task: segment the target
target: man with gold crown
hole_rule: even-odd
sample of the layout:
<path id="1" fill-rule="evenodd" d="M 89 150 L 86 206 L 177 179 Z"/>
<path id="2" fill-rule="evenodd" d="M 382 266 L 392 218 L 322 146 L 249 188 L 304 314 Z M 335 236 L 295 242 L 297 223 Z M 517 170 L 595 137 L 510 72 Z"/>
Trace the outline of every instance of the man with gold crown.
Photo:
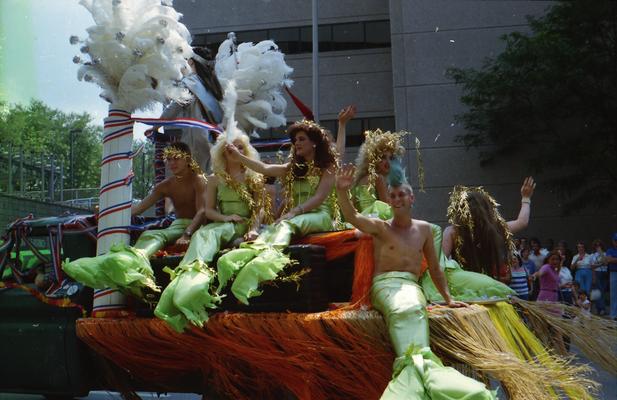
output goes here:
<path id="1" fill-rule="evenodd" d="M 174 206 L 177 218 L 168 228 L 145 231 L 139 238 L 133 248 L 118 243 L 108 254 L 90 258 L 83 258 L 62 264 L 64 271 L 75 280 L 95 289 L 108 287 L 121 290 L 138 297 L 144 297 L 143 288 L 157 291 L 153 271 L 148 259 L 165 246 L 175 243 L 181 246 L 187 246 L 193 233 L 200 227 L 204 218 L 206 179 L 200 168 L 192 157 L 188 145 L 177 141 L 166 148 L 163 157 L 173 175 L 156 185 L 151 193 L 142 201 L 131 208 L 131 215 L 140 215 L 159 200 L 165 198 L 170 198 Z"/>

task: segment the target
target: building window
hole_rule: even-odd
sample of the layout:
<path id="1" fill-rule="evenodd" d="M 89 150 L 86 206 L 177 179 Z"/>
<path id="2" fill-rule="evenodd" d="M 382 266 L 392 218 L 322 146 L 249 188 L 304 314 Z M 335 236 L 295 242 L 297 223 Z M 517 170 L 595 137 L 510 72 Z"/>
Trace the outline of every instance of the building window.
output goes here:
<path id="1" fill-rule="evenodd" d="M 332 51 L 343 50 L 352 50 L 366 47 L 365 42 L 364 31 L 365 23 L 357 23 L 337 24 L 332 26 Z"/>
<path id="2" fill-rule="evenodd" d="M 320 52 L 374 48 L 387 48 L 391 47 L 390 36 L 390 24 L 388 20 L 370 21 L 336 24 L 325 24 L 319 26 L 319 46 Z M 293 54 L 310 53 L 312 49 L 312 26 L 302 26 L 301 27 L 281 28 L 262 30 L 236 31 L 237 43 L 248 42 L 257 42 L 268 39 L 274 40 L 284 54 Z M 195 35 L 193 43 L 196 46 L 206 46 L 216 54 L 220 45 L 226 38 L 227 33 L 208 33 Z"/>

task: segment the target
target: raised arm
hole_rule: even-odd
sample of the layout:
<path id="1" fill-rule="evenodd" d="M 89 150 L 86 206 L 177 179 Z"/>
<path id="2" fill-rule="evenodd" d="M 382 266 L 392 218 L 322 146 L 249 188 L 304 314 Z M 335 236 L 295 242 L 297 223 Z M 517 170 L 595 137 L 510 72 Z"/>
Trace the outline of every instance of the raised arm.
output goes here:
<path id="1" fill-rule="evenodd" d="M 420 228 L 424 237 L 423 254 L 427 261 L 429 274 L 437 289 L 442 296 L 449 307 L 463 307 L 467 305 L 464 303 L 455 301 L 451 298 L 447 284 L 447 279 L 439 264 L 434 244 L 431 228 L 429 224 L 423 223 Z"/>
<path id="2" fill-rule="evenodd" d="M 177 245 L 188 245 L 188 244 L 193 233 L 204 223 L 205 209 L 207 202 L 206 196 L 207 190 L 207 179 L 203 176 L 198 176 L 195 183 L 195 204 L 196 212 L 191 222 L 182 235 L 176 242 Z"/>
<path id="3" fill-rule="evenodd" d="M 530 210 L 531 198 L 533 194 L 536 184 L 532 177 L 526 177 L 521 188 L 521 207 L 518 216 L 516 220 L 507 222 L 508 227 L 512 233 L 518 232 L 526 228 L 528 225 L 530 214 Z"/>
<path id="4" fill-rule="evenodd" d="M 336 148 L 342 163 L 343 162 L 345 153 L 346 143 L 346 125 L 348 121 L 352 119 L 355 115 L 356 111 L 356 106 L 350 105 L 341 110 L 338 115 L 338 127 L 336 143 Z"/>
<path id="5" fill-rule="evenodd" d="M 346 221 L 350 223 L 362 232 L 376 236 L 380 235 L 384 228 L 384 222 L 379 219 L 373 218 L 369 218 L 357 212 L 349 197 L 349 191 L 353 184 L 353 180 L 355 169 L 353 165 L 349 164 L 341 168 L 336 175 L 336 191 L 341 211 Z"/>
<path id="6" fill-rule="evenodd" d="M 225 149 L 229 157 L 241 163 L 245 166 L 263 175 L 275 177 L 280 177 L 285 175 L 289 164 L 288 163 L 282 164 L 268 164 L 258 160 L 251 159 L 243 154 L 232 144 L 226 144 Z"/>
<path id="7" fill-rule="evenodd" d="M 131 215 L 133 216 L 141 214 L 148 209 L 165 196 L 164 187 L 167 181 L 163 181 L 155 186 L 151 193 L 147 195 L 144 199 L 137 204 L 131 207 Z"/>

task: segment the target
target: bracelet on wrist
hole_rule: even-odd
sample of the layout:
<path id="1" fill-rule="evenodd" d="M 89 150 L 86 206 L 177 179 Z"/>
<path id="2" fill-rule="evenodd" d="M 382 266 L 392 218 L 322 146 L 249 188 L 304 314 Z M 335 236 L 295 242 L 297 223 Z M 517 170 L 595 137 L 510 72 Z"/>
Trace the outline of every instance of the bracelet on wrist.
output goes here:
<path id="1" fill-rule="evenodd" d="M 528 198 L 522 198 L 521 201 L 521 203 L 531 204 L 531 200 Z"/>
<path id="2" fill-rule="evenodd" d="M 192 231 L 191 231 L 188 229 L 186 229 L 183 233 L 185 236 L 190 237 L 192 236 Z"/>
<path id="3" fill-rule="evenodd" d="M 299 205 L 296 207 L 298 211 L 298 214 L 304 214 L 304 207 L 303 209 L 302 205 Z"/>

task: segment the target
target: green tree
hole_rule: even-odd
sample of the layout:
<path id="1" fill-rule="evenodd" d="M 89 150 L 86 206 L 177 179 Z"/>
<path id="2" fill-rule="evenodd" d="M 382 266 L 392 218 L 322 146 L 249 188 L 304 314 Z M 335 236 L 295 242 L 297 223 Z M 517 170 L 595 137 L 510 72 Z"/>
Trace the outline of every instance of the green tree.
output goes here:
<path id="1" fill-rule="evenodd" d="M 93 124 L 90 114 L 84 113 L 66 113 L 52 108 L 39 101 L 33 100 L 30 104 L 24 105 L 19 104 L 11 105 L 0 103 L 0 149 L 6 152 L 10 145 L 16 152 L 22 150 L 34 160 L 38 160 L 41 155 L 54 157 L 58 165 L 63 161 L 65 168 L 65 188 L 69 188 L 70 180 L 71 141 L 73 146 L 74 188 L 98 187 L 100 176 L 101 140 L 102 126 Z M 6 160 L 3 160 L 3 166 L 0 170 L 0 189 L 6 190 L 7 181 Z M 25 190 L 36 190 L 41 183 L 29 176 Z M 19 190 L 17 180 L 14 179 L 14 190 Z"/>
<path id="2" fill-rule="evenodd" d="M 134 153 L 143 144 L 143 151 L 133 159 L 133 168 L 135 176 L 133 183 L 133 197 L 141 199 L 145 198 L 150 192 L 154 185 L 154 144 L 149 139 L 142 142 L 137 142 L 133 147 Z"/>
<path id="3" fill-rule="evenodd" d="M 588 206 L 606 206 L 616 197 L 617 170 L 617 1 L 559 1 L 541 18 L 528 18 L 531 31 L 530 35 L 516 32 L 502 36 L 506 49 L 495 58 L 487 59 L 481 69 L 449 69 L 449 76 L 463 87 L 462 102 L 468 106 L 468 111 L 456 117 L 466 127 L 467 133 L 456 138 L 469 148 L 481 146 L 481 165 L 497 163 L 504 154 L 514 155 L 525 162 L 534 174 L 542 174 L 542 179 L 566 199 L 562 210 L 566 213 Z"/>

